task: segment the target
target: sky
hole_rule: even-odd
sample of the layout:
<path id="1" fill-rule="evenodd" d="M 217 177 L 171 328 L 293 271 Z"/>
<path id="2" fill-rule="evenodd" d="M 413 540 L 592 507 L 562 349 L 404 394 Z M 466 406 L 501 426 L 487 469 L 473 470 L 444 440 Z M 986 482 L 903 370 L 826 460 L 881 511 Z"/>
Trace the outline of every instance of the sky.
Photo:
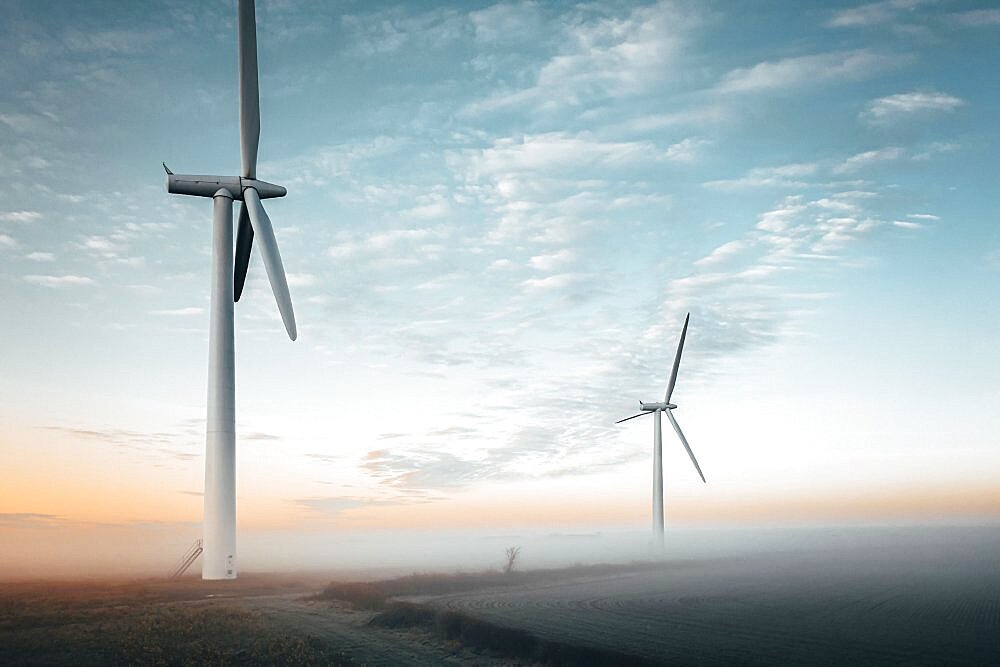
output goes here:
<path id="1" fill-rule="evenodd" d="M 662 396 L 683 317 L 692 316 L 674 399 L 678 418 L 709 481 L 703 485 L 672 433 L 664 432 L 666 519 L 669 529 L 771 523 L 995 521 L 1000 515 L 1000 288 L 1000 232 L 996 215 L 1000 10 L 989 2 L 892 0 L 867 4 L 814 2 L 402 3 L 259 0 L 257 9 L 261 104 L 260 179 L 287 186 L 289 196 L 266 202 L 289 277 L 300 339 L 288 341 L 256 250 L 237 315 L 238 512 L 243 558 L 264 564 L 269 535 L 319 548 L 332 563 L 348 541 L 406 532 L 414 545 L 470 530 L 483 537 L 649 529 L 653 426 L 647 418 L 613 423 Z M 42 563 L 106 562 L 110 546 L 156 544 L 159 556 L 136 552 L 136 562 L 169 561 L 200 533 L 204 457 L 211 211 L 208 200 L 166 194 L 161 160 L 177 173 L 236 175 L 239 165 L 234 2 L 12 2 L 0 18 L 0 563 L 8 572 Z M 377 563 L 390 555 L 376 549 L 354 557 Z"/>

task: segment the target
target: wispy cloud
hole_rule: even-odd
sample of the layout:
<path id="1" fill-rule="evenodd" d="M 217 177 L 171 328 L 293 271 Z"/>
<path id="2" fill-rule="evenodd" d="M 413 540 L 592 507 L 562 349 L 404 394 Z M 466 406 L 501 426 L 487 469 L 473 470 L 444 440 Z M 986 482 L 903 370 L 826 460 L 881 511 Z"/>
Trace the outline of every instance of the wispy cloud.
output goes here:
<path id="1" fill-rule="evenodd" d="M 26 113 L 20 112 L 4 113 L 0 112 L 0 122 L 16 132 L 28 135 L 35 133 L 49 132 L 58 120 L 52 114 L 42 113 Z"/>
<path id="2" fill-rule="evenodd" d="M 732 115 L 732 111 L 719 104 L 702 105 L 685 110 L 643 115 L 624 122 L 618 127 L 631 132 L 640 132 L 644 133 L 671 127 L 684 126 L 697 126 L 717 124 L 728 118 Z"/>
<path id="3" fill-rule="evenodd" d="M 146 432 L 110 427 L 73 427 L 53 426 L 39 427 L 45 430 L 60 433 L 76 440 L 100 442 L 122 450 L 130 451 L 142 456 L 184 462 L 194 460 L 197 456 L 196 447 L 203 439 L 203 422 L 199 420 L 191 420 L 180 424 L 168 431 Z"/>
<path id="4" fill-rule="evenodd" d="M 539 171 L 583 167 L 615 167 L 637 162 L 653 162 L 671 159 L 668 148 L 661 148 L 650 141 L 617 142 L 601 140 L 587 134 L 572 135 L 564 132 L 554 132 L 543 134 L 496 140 L 492 147 L 470 154 L 469 169 L 472 176 L 496 175 L 514 171 Z"/>
<path id="5" fill-rule="evenodd" d="M 96 282 L 90 277 L 74 275 L 25 275 L 24 280 L 29 283 L 51 288 L 55 288 L 67 286 L 73 286 L 92 285 Z"/>
<path id="6" fill-rule="evenodd" d="M 466 17 L 455 9 L 441 8 L 415 14 L 409 12 L 401 6 L 365 13 L 341 15 L 341 22 L 351 36 L 348 48 L 353 55 L 367 58 L 396 53 L 405 47 L 424 49 L 440 49 L 457 40 L 463 35 L 466 24 Z"/>
<path id="7" fill-rule="evenodd" d="M 635 207 L 639 210 L 664 210 L 672 201 L 669 194 L 656 191 L 638 177 L 655 168 L 665 168 L 690 156 L 691 144 L 679 145 L 672 154 L 669 148 L 652 141 L 610 141 L 585 133 L 550 132 L 542 134 L 499 138 L 484 148 L 468 148 L 448 152 L 448 164 L 463 187 L 468 199 L 490 209 L 493 226 L 487 236 L 491 245 L 525 240 L 564 247 L 576 242 L 612 211 Z"/>
<path id="8" fill-rule="evenodd" d="M 538 255 L 531 257 L 528 264 L 533 268 L 543 271 L 551 271 L 575 259 L 575 252 L 567 247 L 554 253 Z"/>
<path id="9" fill-rule="evenodd" d="M 795 57 L 763 62 L 751 67 L 734 69 L 723 76 L 715 88 L 721 93 L 747 93 L 788 88 L 846 80 L 858 80 L 870 77 L 896 67 L 905 61 L 905 57 L 893 54 L 880 53 L 866 49 L 858 49 Z"/>
<path id="10" fill-rule="evenodd" d="M 403 261 L 410 259 L 415 262 L 428 251 L 426 247 L 430 241 L 442 239 L 448 232 L 444 227 L 415 227 L 390 229 L 363 235 L 340 234 L 341 240 L 327 248 L 327 255 L 334 259 L 345 259 L 357 257 L 376 257 L 381 261 L 397 259 Z M 424 252 L 417 251 L 424 246 Z"/>
<path id="11" fill-rule="evenodd" d="M 444 195 L 436 193 L 418 195 L 416 198 L 417 205 L 404 211 L 404 214 L 417 219 L 428 220 L 442 218 L 448 215 L 452 210 L 450 202 Z"/>
<path id="12" fill-rule="evenodd" d="M 695 160 L 699 155 L 702 148 L 711 144 L 710 140 L 694 137 L 690 137 L 667 147 L 665 154 L 666 159 L 681 162 L 689 162 Z"/>
<path id="13" fill-rule="evenodd" d="M 609 15 L 595 6 L 580 5 L 555 24 L 564 26 L 565 33 L 558 53 L 539 68 L 533 85 L 518 89 L 500 91 L 483 100 L 472 103 L 463 110 L 467 116 L 512 109 L 540 111 L 552 111 L 603 99 L 627 97 L 649 89 L 665 79 L 669 72 L 669 63 L 688 32 L 700 22 L 698 17 L 669 2 L 659 2 L 654 4 L 637 8 L 622 17 Z"/>
<path id="14" fill-rule="evenodd" d="M 745 176 L 735 179 L 714 180 L 704 183 L 705 187 L 724 190 L 730 190 L 744 188 L 775 187 L 780 188 L 802 188 L 810 186 L 810 182 L 802 179 L 816 174 L 819 165 L 815 163 L 797 163 L 772 167 L 761 167 L 750 170 Z"/>
<path id="15" fill-rule="evenodd" d="M 958 143 L 946 141 L 938 141 L 922 147 L 922 150 L 911 157 L 915 161 L 925 161 L 929 160 L 935 156 L 940 154 L 954 152 L 959 150 L 963 147 Z"/>
<path id="16" fill-rule="evenodd" d="M 307 287 L 316 285 L 318 281 L 317 277 L 315 275 L 307 273 L 287 273 L 286 276 L 289 287 Z"/>
<path id="17" fill-rule="evenodd" d="M 263 164 L 261 169 L 274 174 L 284 183 L 309 190 L 329 189 L 339 186 L 344 179 L 350 182 L 354 179 L 356 170 L 372 161 L 395 154 L 407 146 L 408 140 L 403 137 L 377 135 L 364 140 L 347 142 L 331 145 L 317 145 L 299 155 Z M 374 196 L 383 196 L 385 192 L 374 192 Z"/>
<path id="18" fill-rule="evenodd" d="M 793 277 L 818 265 L 829 266 L 837 262 L 848 247 L 878 229 L 883 223 L 866 206 L 876 195 L 870 192 L 842 190 L 821 197 L 787 196 L 770 209 L 759 214 L 753 229 L 719 246 L 693 263 L 693 272 L 670 280 L 655 319 L 637 340 L 652 354 L 676 328 L 686 311 L 694 311 L 697 346 L 692 353 L 701 372 L 711 372 L 712 358 L 704 355 L 710 350 L 726 357 L 742 350 L 758 349 L 795 335 L 794 322 L 810 295 L 800 290 L 789 290 L 787 286 Z"/>
<path id="19" fill-rule="evenodd" d="M 481 480 L 509 478 L 510 474 L 499 460 L 490 460 L 482 456 L 461 456 L 453 452 L 430 448 L 409 448 L 400 451 L 380 450 L 370 451 L 364 458 L 362 466 L 367 472 L 386 486 L 407 489 L 450 489 L 459 488 Z"/>
<path id="20" fill-rule="evenodd" d="M 747 247 L 746 241 L 737 239 L 723 244 L 715 249 L 708 255 L 694 262 L 694 265 L 700 267 L 717 265 L 724 263 L 728 260 L 741 254 Z"/>
<path id="21" fill-rule="evenodd" d="M 917 91 L 887 96 L 874 100 L 867 105 L 866 109 L 858 115 L 861 119 L 874 124 L 892 122 L 903 116 L 938 111 L 951 111 L 965 104 L 964 100 L 954 96 L 937 92 L 924 92 Z"/>
<path id="22" fill-rule="evenodd" d="M 274 434 L 256 431 L 245 433 L 241 433 L 239 437 L 243 440 L 262 441 L 274 442 L 282 440 L 281 436 Z"/>
<path id="23" fill-rule="evenodd" d="M 511 2 L 502 2 L 469 13 L 469 20 L 473 26 L 476 40 L 488 44 L 527 40 L 543 31 L 545 27 L 545 19 L 540 6 L 536 1 Z"/>
<path id="24" fill-rule="evenodd" d="M 841 174 L 851 173 L 878 163 L 886 162 L 900 159 L 906 154 L 905 150 L 899 147 L 887 147 L 879 149 L 859 153 L 848 158 L 833 169 L 834 173 Z"/>
<path id="25" fill-rule="evenodd" d="M 569 286 L 580 281 L 583 276 L 572 273 L 562 273 L 540 278 L 534 278 L 526 280 L 522 283 L 522 287 L 525 291 L 533 293 L 547 292 L 563 290 Z"/>
<path id="26" fill-rule="evenodd" d="M 31 222 L 35 222 L 42 219 L 42 216 L 40 212 L 29 210 L 18 210 L 0 213 L 0 221 L 7 222 L 18 222 L 22 223 Z"/>
<path id="27" fill-rule="evenodd" d="M 66 523 L 66 519 L 62 516 L 42 513 L 0 513 L 0 527 L 15 527 L 19 528 L 28 527 L 55 528 L 61 527 Z"/>
<path id="28" fill-rule="evenodd" d="M 887 0 L 878 2 L 865 4 L 836 12 L 826 24 L 829 27 L 845 28 L 850 27 L 869 27 L 893 21 L 924 4 L 928 4 L 931 0 Z"/>

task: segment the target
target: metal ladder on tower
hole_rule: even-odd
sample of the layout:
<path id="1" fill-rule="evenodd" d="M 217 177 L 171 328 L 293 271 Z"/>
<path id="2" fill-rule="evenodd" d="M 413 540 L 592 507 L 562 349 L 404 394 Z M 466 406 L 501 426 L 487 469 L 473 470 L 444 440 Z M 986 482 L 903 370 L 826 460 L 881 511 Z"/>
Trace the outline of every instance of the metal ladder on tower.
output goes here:
<path id="1" fill-rule="evenodd" d="M 187 550 L 177 565 L 173 568 L 168 576 L 168 580 L 174 580 L 180 577 L 197 559 L 203 550 L 203 543 L 202 539 L 197 539 Z"/>

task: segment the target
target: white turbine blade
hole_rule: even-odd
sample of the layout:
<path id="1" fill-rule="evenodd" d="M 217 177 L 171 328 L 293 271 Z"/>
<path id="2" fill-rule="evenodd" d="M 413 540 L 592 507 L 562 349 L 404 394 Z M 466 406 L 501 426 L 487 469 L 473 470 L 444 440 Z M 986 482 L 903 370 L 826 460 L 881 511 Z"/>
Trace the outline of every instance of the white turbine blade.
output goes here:
<path id="1" fill-rule="evenodd" d="M 293 342 L 297 336 L 293 310 L 285 273 L 271 223 L 260 201 L 258 193 L 252 188 L 245 188 L 243 194 L 252 227 L 260 249 L 268 277 L 286 330 Z"/>
<path id="2" fill-rule="evenodd" d="M 672 425 L 693 463 L 697 471 L 703 482 L 706 482 L 705 478 L 697 461 L 678 423 L 672 414 L 672 410 L 665 410 L 666 414 Z"/>
<path id="3" fill-rule="evenodd" d="M 666 390 L 664 402 L 669 403 L 676 383 L 679 367 L 681 357 L 686 335 L 690 313 L 686 316 L 672 368 L 670 379 Z"/>
<path id="4" fill-rule="evenodd" d="M 238 0 L 238 54 L 242 175 L 247 178 L 255 178 L 260 129 L 256 29 L 254 0 Z"/>
<path id="5" fill-rule="evenodd" d="M 614 423 L 621 423 L 647 414 L 651 414 L 653 413 L 648 411 L 644 411 L 639 413 L 623 419 L 617 421 Z"/>

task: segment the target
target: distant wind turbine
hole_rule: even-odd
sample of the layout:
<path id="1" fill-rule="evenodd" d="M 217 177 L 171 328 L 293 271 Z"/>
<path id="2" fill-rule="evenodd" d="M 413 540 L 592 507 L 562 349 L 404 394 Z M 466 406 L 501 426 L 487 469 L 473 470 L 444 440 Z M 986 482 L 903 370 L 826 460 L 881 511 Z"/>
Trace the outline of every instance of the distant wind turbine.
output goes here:
<path id="1" fill-rule="evenodd" d="M 271 223 L 260 200 L 286 196 L 286 188 L 256 179 L 257 154 L 260 130 L 255 9 L 253 0 L 239 0 L 237 29 L 242 176 L 175 175 L 165 166 L 168 193 L 213 198 L 213 236 L 208 397 L 202 569 L 202 579 L 233 579 L 237 577 L 236 547 L 234 302 L 239 301 L 244 285 L 254 237 L 258 238 L 266 272 L 288 335 L 293 342 L 297 336 L 294 315 L 286 278 Z M 241 201 L 234 260 L 232 204 L 234 200 Z"/>
<path id="2" fill-rule="evenodd" d="M 658 544 L 662 547 L 664 526 L 663 507 L 662 439 L 661 426 L 661 413 L 665 412 L 703 482 L 706 481 L 698 463 L 678 423 L 671 412 L 678 406 L 670 402 L 677 378 L 681 356 L 686 336 L 690 316 L 688 312 L 684 322 L 663 402 L 651 403 L 640 402 L 641 412 L 615 422 L 621 423 L 648 414 L 654 414 L 654 460 L 653 483 L 653 531 Z"/>

